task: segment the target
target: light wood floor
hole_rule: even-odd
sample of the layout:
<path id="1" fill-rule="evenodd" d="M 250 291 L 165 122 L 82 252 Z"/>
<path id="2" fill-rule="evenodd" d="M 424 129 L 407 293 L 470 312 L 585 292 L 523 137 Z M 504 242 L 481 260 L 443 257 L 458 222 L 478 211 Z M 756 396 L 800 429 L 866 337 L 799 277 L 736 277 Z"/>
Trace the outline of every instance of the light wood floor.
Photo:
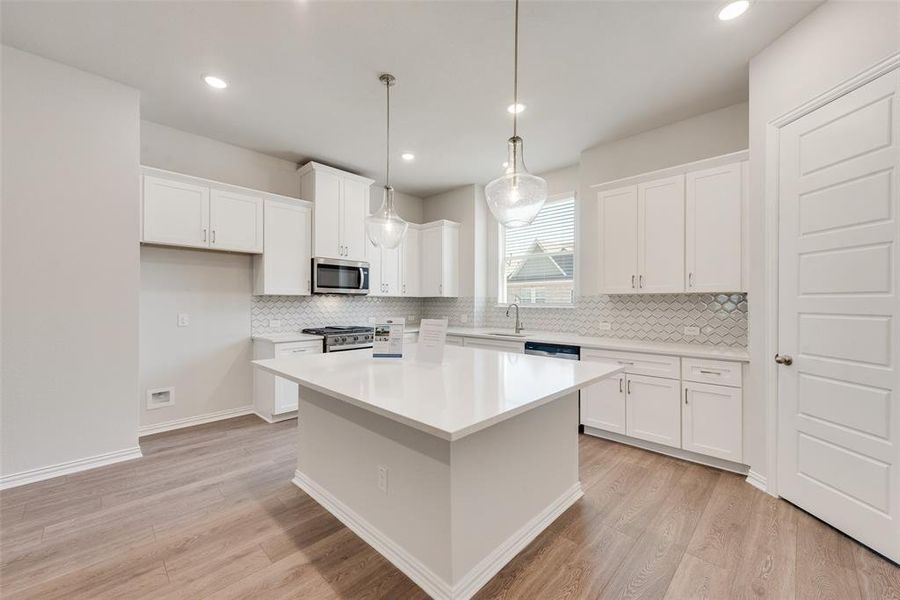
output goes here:
<path id="1" fill-rule="evenodd" d="M 142 438 L 145 458 L 0 492 L 0 592 L 3 598 L 153 598 L 199 598 L 410 599 L 427 597 L 411 581 L 290 483 L 294 467 L 295 421 L 269 425 L 253 416 Z M 711 598 L 833 598 L 837 600 L 900 598 L 900 569 L 789 504 L 756 491 L 737 476 L 582 435 L 580 472 L 586 495 L 504 569 L 477 595 L 479 600 L 491 598 Z"/>

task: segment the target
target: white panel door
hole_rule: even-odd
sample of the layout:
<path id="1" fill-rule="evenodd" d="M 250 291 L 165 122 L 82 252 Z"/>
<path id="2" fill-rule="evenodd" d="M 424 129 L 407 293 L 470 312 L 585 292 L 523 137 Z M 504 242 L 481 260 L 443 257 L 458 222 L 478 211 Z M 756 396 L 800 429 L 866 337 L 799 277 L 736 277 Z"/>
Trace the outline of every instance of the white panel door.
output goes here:
<path id="1" fill-rule="evenodd" d="M 401 247 L 393 249 L 381 248 L 381 280 L 384 286 L 384 294 L 388 296 L 401 296 L 400 269 Z"/>
<path id="2" fill-rule="evenodd" d="M 684 382 L 683 387 L 682 428 L 682 449 L 739 463 L 742 458 L 742 393 L 740 388 L 689 382 Z"/>
<path id="3" fill-rule="evenodd" d="M 314 233 L 314 256 L 318 257 L 343 258 L 343 247 L 341 241 L 341 178 L 331 173 L 320 171 L 314 173 L 315 180 Z"/>
<path id="4" fill-rule="evenodd" d="M 257 275 L 258 283 L 254 293 L 272 295 L 308 295 L 311 291 L 310 281 L 311 257 L 311 210 L 305 206 L 270 200 L 264 202 L 264 250 L 262 260 L 262 273 Z"/>
<path id="5" fill-rule="evenodd" d="M 635 293 L 637 289 L 638 261 L 637 251 L 638 245 L 638 206 L 636 185 L 621 189 L 601 192 L 598 194 L 599 210 L 603 292 L 609 294 Z"/>
<path id="6" fill-rule="evenodd" d="M 367 237 L 365 229 L 365 220 L 369 213 L 370 185 L 351 179 L 343 179 L 342 184 L 342 242 L 344 247 L 345 259 L 365 261 Z"/>
<path id="7" fill-rule="evenodd" d="M 401 261 L 401 292 L 403 296 L 417 297 L 421 295 L 420 288 L 420 258 L 421 254 L 420 243 L 420 233 L 418 229 L 410 227 L 407 231 L 406 235 L 402 244 Z"/>
<path id="8" fill-rule="evenodd" d="M 681 448 L 681 395 L 680 382 L 676 380 L 634 375 L 628 374 L 626 381 L 626 433 L 630 436 L 665 445 Z"/>
<path id="9" fill-rule="evenodd" d="M 643 293 L 675 293 L 684 291 L 684 175 L 671 177 L 638 185 L 638 289 Z"/>
<path id="10" fill-rule="evenodd" d="M 694 292 L 733 292 L 742 290 L 742 214 L 743 196 L 742 163 L 734 163 L 710 169 L 688 173 L 686 177 L 686 232 L 687 290 Z"/>
<path id="11" fill-rule="evenodd" d="M 210 248 L 242 252 L 261 253 L 263 249 L 263 201 L 261 197 L 213 188 L 210 193 Z"/>
<path id="12" fill-rule="evenodd" d="M 421 296 L 426 297 L 436 297 L 441 295 L 443 273 L 443 245 L 441 227 L 430 227 L 422 230 L 420 239 L 421 249 Z"/>
<path id="13" fill-rule="evenodd" d="M 205 248 L 209 246 L 209 186 L 145 175 L 143 179 L 143 225 L 142 242 Z"/>
<path id="14" fill-rule="evenodd" d="M 621 434 L 626 434 L 626 397 L 625 393 L 626 375 L 622 373 L 616 377 L 603 380 L 580 390 L 581 422 L 584 425 Z"/>
<path id="15" fill-rule="evenodd" d="M 793 363 L 778 366 L 778 494 L 893 560 L 900 561 L 900 387 L 897 352 L 900 347 L 897 288 L 900 263 L 897 259 L 900 201 L 900 72 L 893 71 L 782 127 L 779 142 L 779 354 L 792 356 Z"/>

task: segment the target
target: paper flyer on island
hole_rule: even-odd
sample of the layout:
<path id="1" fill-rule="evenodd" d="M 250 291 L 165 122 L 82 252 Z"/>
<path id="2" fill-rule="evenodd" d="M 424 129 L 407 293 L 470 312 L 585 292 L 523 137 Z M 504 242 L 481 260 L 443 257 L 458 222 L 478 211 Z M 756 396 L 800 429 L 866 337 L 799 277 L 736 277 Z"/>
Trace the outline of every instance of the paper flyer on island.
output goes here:
<path id="1" fill-rule="evenodd" d="M 421 362 L 436 363 L 441 363 L 443 359 L 448 323 L 447 319 L 421 319 L 416 354 L 417 360 Z"/>
<path id="2" fill-rule="evenodd" d="M 396 318 L 394 319 L 387 319 L 380 323 L 375 323 L 374 328 L 373 357 L 378 358 L 402 358 L 403 354 L 403 337 L 405 325 L 405 318 Z"/>

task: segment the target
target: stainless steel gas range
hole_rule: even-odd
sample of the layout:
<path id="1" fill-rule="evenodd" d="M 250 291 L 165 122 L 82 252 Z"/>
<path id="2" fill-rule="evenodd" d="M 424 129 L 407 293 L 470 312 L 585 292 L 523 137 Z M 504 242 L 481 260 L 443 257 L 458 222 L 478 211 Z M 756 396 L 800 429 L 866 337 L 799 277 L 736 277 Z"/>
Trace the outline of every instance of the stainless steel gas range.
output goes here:
<path id="1" fill-rule="evenodd" d="M 332 326 L 328 327 L 303 329 L 303 333 L 323 336 L 323 352 L 336 352 L 373 347 L 374 328 L 362 326 Z"/>

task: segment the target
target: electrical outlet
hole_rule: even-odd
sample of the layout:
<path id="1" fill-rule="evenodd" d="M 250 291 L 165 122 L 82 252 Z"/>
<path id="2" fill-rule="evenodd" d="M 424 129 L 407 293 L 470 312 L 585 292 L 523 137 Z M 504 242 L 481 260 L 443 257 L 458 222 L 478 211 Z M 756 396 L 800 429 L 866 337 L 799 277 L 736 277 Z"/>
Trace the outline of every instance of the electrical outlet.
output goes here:
<path id="1" fill-rule="evenodd" d="M 599 325 L 599 330 L 603 331 L 607 331 L 611 330 L 611 323 L 607 321 L 601 321 Z"/>
<path id="2" fill-rule="evenodd" d="M 147 389 L 146 393 L 146 407 L 148 410 L 152 410 L 168 406 L 172 406 L 175 404 L 174 387 L 168 387 L 164 388 Z"/>
<path id="3" fill-rule="evenodd" d="M 186 313 L 178 313 L 177 318 L 177 323 L 178 327 L 188 327 L 190 324 L 190 315 Z"/>
<path id="4" fill-rule="evenodd" d="M 416 316 L 414 315 L 408 315 L 406 321 L 407 324 L 411 324 L 416 322 Z"/>
<path id="5" fill-rule="evenodd" d="M 691 336 L 695 336 L 700 335 L 700 327 L 696 326 L 685 326 L 683 332 L 684 330 L 684 335 Z"/>
<path id="6" fill-rule="evenodd" d="M 268 327 L 280 327 L 281 325 L 281 320 L 275 319 L 268 319 Z"/>
<path id="7" fill-rule="evenodd" d="M 387 494 L 388 492 L 388 475 L 389 471 L 386 466 L 379 465 L 377 468 L 377 487 L 382 493 Z"/>
<path id="8" fill-rule="evenodd" d="M 468 323 L 468 314 L 466 313 L 464 313 L 460 315 L 460 322 L 461 324 L 465 324 Z"/>

